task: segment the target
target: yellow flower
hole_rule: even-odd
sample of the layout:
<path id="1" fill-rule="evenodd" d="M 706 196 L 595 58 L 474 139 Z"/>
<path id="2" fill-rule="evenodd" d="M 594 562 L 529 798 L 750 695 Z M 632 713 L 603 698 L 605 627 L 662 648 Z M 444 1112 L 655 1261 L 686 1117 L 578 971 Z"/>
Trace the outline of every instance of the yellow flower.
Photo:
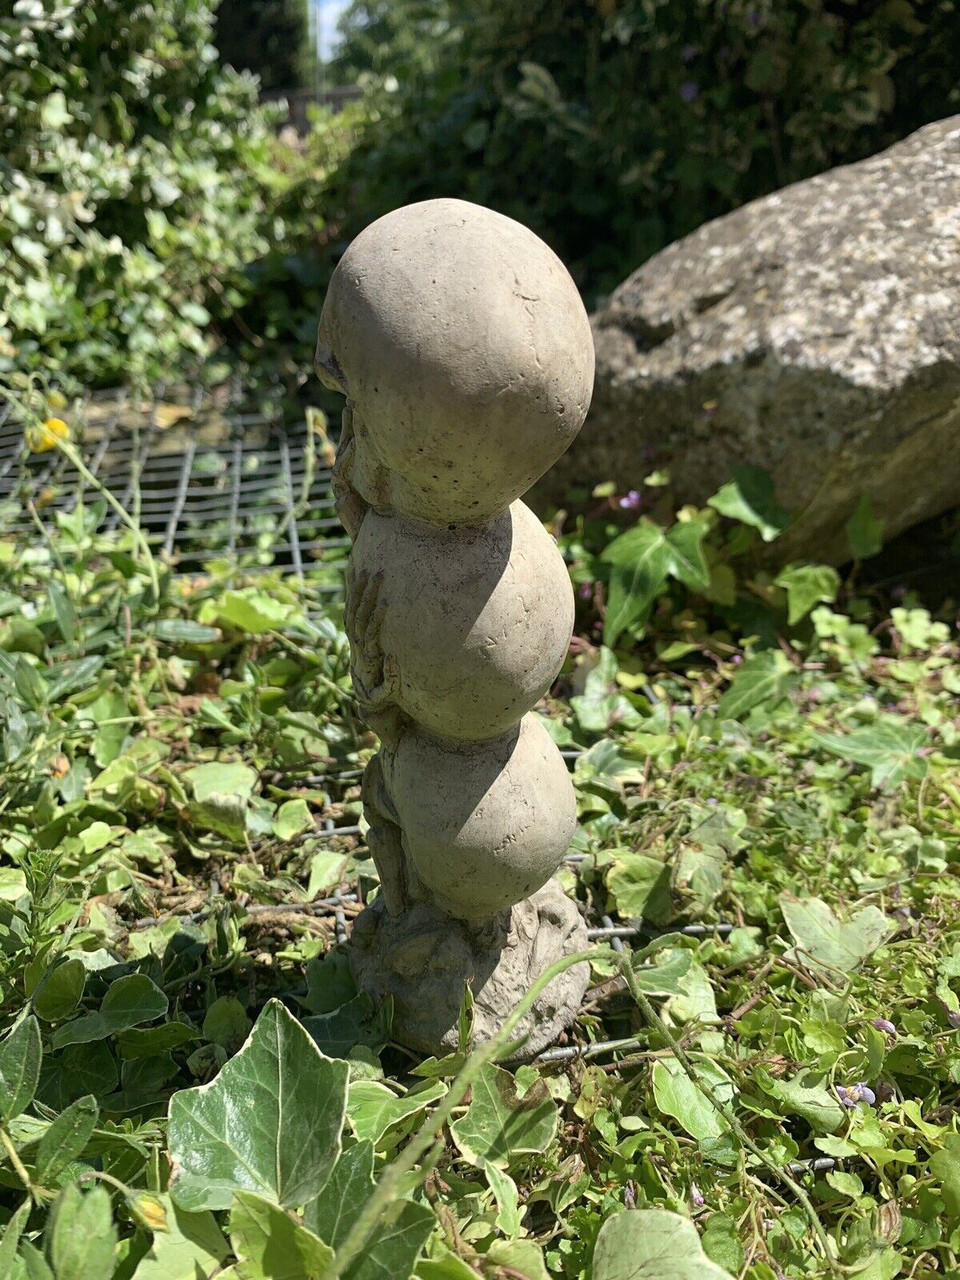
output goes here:
<path id="1" fill-rule="evenodd" d="M 70 440 L 70 429 L 67 423 L 60 418 L 50 417 L 42 424 L 35 424 L 28 427 L 25 433 L 26 442 L 30 452 L 37 454 L 46 452 L 55 448 L 58 440 Z"/>
<path id="2" fill-rule="evenodd" d="M 166 1206 L 159 1197 L 148 1192 L 141 1192 L 127 1197 L 127 1205 L 134 1219 L 142 1226 L 154 1233 L 169 1231 Z"/>

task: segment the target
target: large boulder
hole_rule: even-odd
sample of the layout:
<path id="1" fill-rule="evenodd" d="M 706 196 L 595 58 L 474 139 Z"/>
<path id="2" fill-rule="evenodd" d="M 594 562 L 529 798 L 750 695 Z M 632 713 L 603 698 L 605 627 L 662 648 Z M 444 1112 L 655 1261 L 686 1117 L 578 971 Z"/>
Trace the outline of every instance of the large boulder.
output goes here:
<path id="1" fill-rule="evenodd" d="M 762 465 L 775 478 L 778 499 L 796 519 L 790 532 L 770 549 L 778 558 L 812 556 L 839 562 L 847 556 L 843 524 L 866 493 L 889 536 L 960 502 L 960 120 L 959 116 L 929 125 L 880 155 L 793 185 L 707 225 L 653 257 L 620 286 L 593 320 L 597 355 L 597 379 L 591 416 L 577 441 L 549 476 L 555 498 L 570 484 L 616 479 L 621 489 L 635 488 L 656 465 L 669 467 L 676 500 L 702 502 L 727 480 L 736 464 Z"/>

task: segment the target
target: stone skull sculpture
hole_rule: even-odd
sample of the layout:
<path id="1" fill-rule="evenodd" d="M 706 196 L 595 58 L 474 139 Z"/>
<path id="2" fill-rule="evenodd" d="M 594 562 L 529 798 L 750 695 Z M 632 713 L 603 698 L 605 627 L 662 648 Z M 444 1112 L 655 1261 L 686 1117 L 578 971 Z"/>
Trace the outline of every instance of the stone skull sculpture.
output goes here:
<path id="1" fill-rule="evenodd" d="M 551 951 L 538 931 L 554 932 L 556 954 L 584 940 L 579 914 L 550 881 L 569 844 L 577 820 L 574 795 L 563 761 L 539 719 L 529 714 L 556 678 L 570 642 L 574 599 L 557 545 L 519 498 L 563 452 L 583 423 L 592 390 L 593 348 L 588 320 L 575 286 L 559 259 L 530 231 L 508 218 L 463 201 L 443 199 L 406 206 L 372 224 L 351 244 L 333 276 L 321 317 L 317 353 L 319 376 L 348 399 L 334 477 L 340 514 L 354 542 L 348 571 L 347 616 L 355 687 L 362 711 L 384 744 L 365 776 L 364 799 L 382 889 L 378 907 L 358 924 L 353 966 L 362 986 L 394 997 L 401 1036 L 430 1052 L 447 1043 L 464 981 L 484 971 L 491 1035 L 514 979 L 501 971 L 513 948 L 513 969 Z M 409 930 L 415 915 L 423 937 L 445 920 L 456 939 L 449 992 L 423 1027 L 423 984 L 437 985 L 435 956 L 417 972 Z M 511 910 L 538 893 L 545 896 L 519 934 Z M 569 1020 L 571 991 L 587 979 L 575 970 L 562 1013 Z M 558 1018 L 540 1012 L 540 1037 Z"/>

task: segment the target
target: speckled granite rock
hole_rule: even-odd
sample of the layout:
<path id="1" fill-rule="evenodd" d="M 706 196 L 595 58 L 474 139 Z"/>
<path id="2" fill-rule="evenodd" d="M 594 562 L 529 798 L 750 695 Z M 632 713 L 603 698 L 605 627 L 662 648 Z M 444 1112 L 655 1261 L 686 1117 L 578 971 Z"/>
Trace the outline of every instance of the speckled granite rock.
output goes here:
<path id="1" fill-rule="evenodd" d="M 669 465 L 679 501 L 702 501 L 717 489 L 737 463 L 763 465 L 776 479 L 778 497 L 798 521 L 789 536 L 770 548 L 776 558 L 817 555 L 839 562 L 846 556 L 843 523 L 865 491 L 892 535 L 960 501 L 960 116 L 934 123 L 878 156 L 791 186 L 720 219 L 656 255 L 626 281 L 593 319 L 597 357 L 596 388 L 589 423 L 549 476 L 550 494 L 558 498 L 569 484 L 615 478 L 621 490 L 636 486 L 655 465 Z"/>

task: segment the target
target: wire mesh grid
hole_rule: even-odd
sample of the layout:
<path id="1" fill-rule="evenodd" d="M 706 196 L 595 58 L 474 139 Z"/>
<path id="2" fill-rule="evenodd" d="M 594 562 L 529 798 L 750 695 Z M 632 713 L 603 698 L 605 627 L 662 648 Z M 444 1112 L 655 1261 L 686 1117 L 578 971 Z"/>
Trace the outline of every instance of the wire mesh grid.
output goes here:
<path id="1" fill-rule="evenodd" d="M 198 391 L 166 401 L 161 391 L 149 405 L 139 405 L 123 392 L 89 396 L 79 414 L 78 448 L 91 473 L 137 515 L 148 538 L 180 574 L 197 574 L 212 558 L 223 558 L 248 574 L 274 567 L 299 576 L 309 573 L 313 588 L 333 603 L 343 588 L 338 566 L 350 547 L 334 510 L 329 456 L 318 455 L 303 418 L 285 413 L 280 399 L 246 409 L 236 387 L 213 394 Z M 36 525 L 29 509 L 70 513 L 85 490 L 82 478 L 62 452 L 31 455 L 25 447 L 22 426 L 8 410 L 0 413 L 0 534 L 29 537 Z M 273 912 L 332 917 L 336 942 L 347 941 L 350 918 L 364 906 L 359 886 L 353 883 L 316 902 L 245 906 L 251 916 Z M 660 930 L 642 920 L 619 926 L 596 903 L 586 908 L 590 939 L 621 952 L 631 940 L 651 940 Z M 543 1051 L 536 1060 L 544 1063 L 599 1058 L 643 1049 L 640 1040 L 623 1038 L 571 1044 Z M 302 785 L 325 788 L 337 802 L 359 783 L 362 769 L 346 768 L 296 780 Z M 200 910 L 147 917 L 132 924 L 135 931 L 173 917 L 189 923 L 206 919 L 223 904 L 219 883 L 214 881 Z M 326 818 L 304 841 L 362 841 L 362 826 Z M 672 931 L 695 937 L 728 935 L 733 924 L 691 924 Z M 570 854 L 564 865 L 576 874 L 586 860 L 584 854 Z M 103 512 L 102 528 L 117 529 L 119 514 L 109 509 Z M 332 570 L 327 581 L 310 571 L 326 566 Z M 581 752 L 563 751 L 571 769 Z"/>
<path id="2" fill-rule="evenodd" d="M 333 507 L 329 463 L 301 416 L 285 411 L 280 396 L 254 407 L 245 406 L 238 390 L 227 387 L 213 393 L 197 390 L 165 400 L 162 392 L 148 403 L 139 403 L 128 394 L 113 392 L 84 399 L 71 423 L 81 455 L 93 476 L 136 516 L 155 550 L 161 552 L 181 575 L 199 572 L 206 561 L 223 555 L 249 573 L 276 566 L 298 575 L 344 558 L 349 545 Z M 0 533 L 29 537 L 35 528 L 31 507 L 43 513 L 72 511 L 81 493 L 91 502 L 96 496 L 60 450 L 31 455 L 25 445 L 22 425 L 8 409 L 0 419 Z M 105 531 L 116 530 L 121 519 L 116 510 L 106 509 L 100 525 Z M 335 576 L 314 584 L 320 592 L 337 593 L 340 583 Z"/>

